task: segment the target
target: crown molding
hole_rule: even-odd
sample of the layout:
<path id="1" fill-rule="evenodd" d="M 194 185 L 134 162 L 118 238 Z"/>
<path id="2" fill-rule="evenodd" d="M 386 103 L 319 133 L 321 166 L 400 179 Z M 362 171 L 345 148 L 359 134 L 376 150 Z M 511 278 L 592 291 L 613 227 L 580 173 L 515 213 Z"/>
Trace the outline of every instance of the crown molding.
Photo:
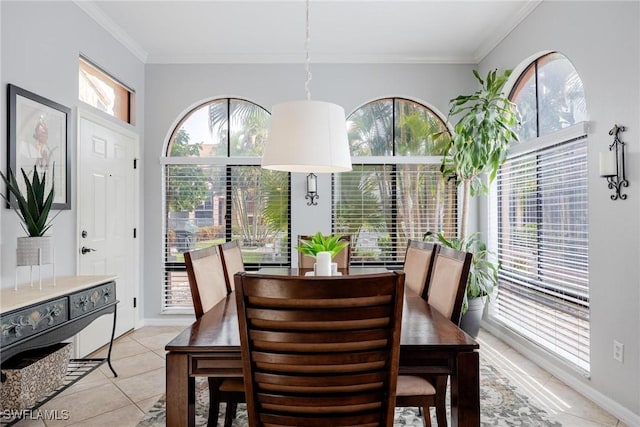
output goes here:
<path id="1" fill-rule="evenodd" d="M 513 19 L 504 26 L 501 31 L 496 31 L 493 37 L 490 38 L 478 48 L 474 56 L 474 63 L 478 64 L 494 49 L 522 22 L 525 18 L 543 2 L 543 0 L 527 1 L 516 14 Z"/>
<path id="2" fill-rule="evenodd" d="M 137 42 L 101 10 L 93 0 L 72 0 L 75 4 L 141 61 L 146 64 L 269 64 L 304 63 L 304 54 L 271 54 L 259 53 L 237 54 L 233 53 L 218 55 L 207 54 L 187 55 L 151 55 Z M 500 43 L 536 8 L 541 4 L 544 0 L 533 0 L 525 3 L 516 14 L 513 19 L 502 27 L 500 31 L 496 32 L 471 55 L 467 56 L 451 56 L 429 57 L 389 55 L 347 54 L 313 54 L 312 63 L 363 64 L 367 63 L 386 64 L 466 64 L 477 65 Z"/>
<path id="3" fill-rule="evenodd" d="M 143 63 L 147 63 L 148 57 L 148 53 L 119 26 L 112 20 L 91 0 L 73 0 L 74 3 L 90 17 L 103 28 Z"/>
<path id="4" fill-rule="evenodd" d="M 168 56 L 148 55 L 147 64 L 304 64 L 304 54 L 273 54 L 257 53 L 255 54 L 196 55 L 172 55 Z M 474 64 L 478 64 L 473 57 L 413 57 L 390 55 L 363 55 L 341 54 L 315 54 L 311 60 L 312 65 L 324 63 L 347 64 Z"/>

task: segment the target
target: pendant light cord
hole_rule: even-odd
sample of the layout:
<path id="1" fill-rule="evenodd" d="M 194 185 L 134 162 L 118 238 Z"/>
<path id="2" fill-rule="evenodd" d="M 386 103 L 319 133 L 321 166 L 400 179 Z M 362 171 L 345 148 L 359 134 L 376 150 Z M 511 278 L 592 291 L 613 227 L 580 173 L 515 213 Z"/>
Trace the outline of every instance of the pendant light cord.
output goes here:
<path id="1" fill-rule="evenodd" d="M 310 21 L 309 16 L 310 4 L 310 0 L 306 0 L 306 33 L 305 48 L 306 54 L 305 65 L 307 77 L 305 84 L 306 99 L 309 100 L 311 99 L 310 86 L 310 82 L 312 78 L 312 74 L 310 70 L 310 56 L 309 52 L 310 36 Z"/>

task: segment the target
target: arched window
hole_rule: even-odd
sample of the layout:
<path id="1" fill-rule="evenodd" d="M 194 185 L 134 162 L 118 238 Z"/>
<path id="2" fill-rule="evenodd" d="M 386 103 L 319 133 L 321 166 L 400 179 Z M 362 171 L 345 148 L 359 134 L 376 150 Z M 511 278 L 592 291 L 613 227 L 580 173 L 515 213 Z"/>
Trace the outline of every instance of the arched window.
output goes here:
<path id="1" fill-rule="evenodd" d="M 333 175 L 332 232 L 352 235 L 352 264 L 398 265 L 402 263 L 408 239 L 422 239 L 426 232 L 443 232 L 450 237 L 455 236 L 457 225 L 457 194 L 455 181 L 444 181 L 439 171 L 442 148 L 440 142 L 432 137 L 434 133 L 447 130 L 445 124 L 431 109 L 414 101 L 398 98 L 386 98 L 373 101 L 359 108 L 348 117 L 347 122 L 353 167 L 353 171 Z"/>
<path id="2" fill-rule="evenodd" d="M 509 97 L 517 106 L 521 117 L 521 126 L 518 131 L 520 141 L 526 141 L 533 138 L 545 136 L 575 124 L 586 120 L 586 104 L 583 84 L 577 72 L 569 60 L 561 54 L 553 52 L 545 55 L 532 62 L 519 77 Z"/>
<path id="3" fill-rule="evenodd" d="M 492 226 L 501 266 L 497 301 L 491 305 L 491 315 L 507 327 L 581 369 L 589 371 L 589 292 L 588 269 L 588 178 L 586 125 L 582 121 L 586 119 L 586 105 L 582 81 L 570 61 L 560 53 L 551 53 L 534 60 L 519 77 L 510 95 L 522 117 L 522 126 L 519 131 L 521 142 L 513 146 L 498 175 L 496 200 L 497 222 Z"/>
<path id="4" fill-rule="evenodd" d="M 213 100 L 197 107 L 184 116 L 173 131 L 164 158 L 165 282 L 163 309 L 191 308 L 190 292 L 184 264 L 183 252 L 232 240 L 239 240 L 246 267 L 266 265 L 289 265 L 290 207 L 290 178 L 288 173 L 264 170 L 260 166 L 262 150 L 268 131 L 270 115 L 264 108 L 245 100 L 226 98 Z"/>

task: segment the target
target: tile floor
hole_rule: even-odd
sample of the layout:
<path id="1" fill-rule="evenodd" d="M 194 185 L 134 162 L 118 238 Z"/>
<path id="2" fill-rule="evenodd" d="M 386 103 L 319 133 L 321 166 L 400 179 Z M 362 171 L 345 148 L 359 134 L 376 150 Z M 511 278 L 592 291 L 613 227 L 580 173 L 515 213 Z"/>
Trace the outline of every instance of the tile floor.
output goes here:
<path id="1" fill-rule="evenodd" d="M 14 426 L 19 427 L 83 426 L 88 427 L 114 426 L 121 427 L 135 426 L 165 391 L 164 346 L 185 327 L 153 327 L 149 326 L 129 333 L 115 341 L 112 353 L 112 363 L 119 376 L 114 378 L 106 363 L 40 408 L 50 411 L 68 410 L 69 420 L 61 421 L 23 420 Z M 502 372 L 539 407 L 544 408 L 553 420 L 570 427 L 588 427 L 593 426 L 624 427 L 623 423 L 559 381 L 550 374 L 528 360 L 506 344 L 482 330 L 479 337 L 482 356 Z M 103 357 L 107 352 L 103 348 L 94 357 Z"/>

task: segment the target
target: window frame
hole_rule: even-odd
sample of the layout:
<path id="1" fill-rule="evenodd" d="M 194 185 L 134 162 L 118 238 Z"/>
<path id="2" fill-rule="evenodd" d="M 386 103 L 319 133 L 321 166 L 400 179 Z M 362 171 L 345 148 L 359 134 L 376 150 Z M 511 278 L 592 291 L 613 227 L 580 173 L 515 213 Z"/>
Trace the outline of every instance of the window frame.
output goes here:
<path id="1" fill-rule="evenodd" d="M 135 125 L 134 106 L 135 90 L 130 87 L 112 75 L 89 59 L 85 55 L 80 55 L 78 61 L 78 74 L 84 71 L 85 73 L 90 74 L 105 84 L 114 89 L 114 93 L 125 92 L 126 96 L 116 96 L 116 100 L 120 100 L 122 104 L 120 108 L 112 114 L 97 106 L 82 99 L 80 92 L 80 75 L 78 76 L 79 80 L 78 85 L 79 90 L 78 99 L 82 102 L 108 115 L 131 125 Z"/>
<path id="2" fill-rule="evenodd" d="M 570 60 L 564 55 L 557 51 L 550 51 L 536 58 L 527 66 L 524 69 L 517 78 L 509 92 L 508 99 L 515 103 L 513 98 L 519 95 L 526 87 L 525 83 L 532 77 L 534 81 L 535 95 L 535 125 L 536 135 L 532 139 L 543 137 L 563 130 L 564 128 L 550 132 L 545 132 L 541 135 L 542 124 L 541 121 L 540 78 L 540 68 L 559 59 L 564 59 L 569 63 L 579 77 L 579 74 Z M 581 121 L 577 121 L 566 127 L 570 127 L 581 123 Z"/>
<path id="3" fill-rule="evenodd" d="M 376 261 L 354 261 L 353 254 L 350 265 L 356 266 L 385 267 L 392 269 L 401 269 L 404 262 L 404 247 L 399 247 L 398 231 L 400 227 L 399 221 L 397 181 L 398 173 L 398 166 L 403 165 L 440 165 L 444 156 L 430 155 L 426 156 L 420 155 L 398 155 L 397 136 L 398 125 L 397 121 L 398 115 L 397 103 L 403 101 L 418 105 L 423 108 L 441 123 L 447 132 L 451 132 L 448 122 L 430 106 L 420 101 L 404 97 L 396 97 L 390 96 L 372 100 L 358 107 L 347 117 L 347 121 L 360 109 L 376 102 L 390 101 L 392 106 L 391 113 L 391 135 L 390 133 L 391 154 L 387 156 L 352 156 L 352 165 L 392 167 L 392 180 L 394 189 L 391 193 L 392 215 L 392 227 L 394 231 L 391 235 L 393 250 L 397 258 L 393 261 L 380 260 Z M 335 215 L 336 175 L 332 173 L 331 180 L 331 228 L 333 233 L 342 233 L 336 229 Z M 456 235 L 459 227 L 459 220 L 458 203 L 460 196 L 460 189 L 456 183 L 454 212 L 455 222 L 454 227 Z"/>
<path id="4" fill-rule="evenodd" d="M 225 241 L 229 241 L 232 237 L 232 223 L 233 219 L 231 214 L 233 201 L 231 196 L 232 186 L 232 169 L 236 167 L 261 167 L 261 156 L 230 156 L 231 144 L 227 143 L 227 151 L 225 156 L 220 155 L 204 157 L 184 156 L 173 156 L 169 154 L 175 136 L 182 127 L 183 123 L 196 111 L 214 102 L 223 100 L 227 100 L 227 123 L 230 123 L 229 118 L 232 109 L 228 108 L 232 101 L 240 101 L 249 103 L 256 107 L 260 108 L 270 115 L 268 110 L 252 101 L 236 97 L 210 99 L 199 104 L 184 114 L 175 124 L 160 159 L 162 178 L 162 229 L 163 249 L 162 253 L 163 283 L 162 293 L 163 297 L 161 310 L 162 314 L 187 314 L 192 313 L 192 307 L 165 306 L 166 288 L 167 284 L 166 273 L 171 272 L 186 272 L 185 262 L 170 262 L 166 260 L 167 222 L 168 215 L 166 198 L 167 192 L 167 166 L 205 166 L 225 167 Z M 265 265 L 276 267 L 287 267 L 291 265 L 292 253 L 289 249 L 286 262 L 264 263 L 245 262 L 245 269 L 249 271 L 256 270 Z M 287 215 L 289 219 L 287 228 L 288 240 L 287 248 L 291 247 L 291 173 L 287 173 L 288 192 L 287 196 L 289 201 Z M 227 141 L 231 141 L 232 126 L 227 126 Z"/>
<path id="5" fill-rule="evenodd" d="M 540 278 L 539 282 L 544 282 L 546 276 L 552 280 L 540 285 L 559 299 L 553 310 L 569 309 L 573 303 L 583 307 L 587 314 L 586 323 L 577 310 L 571 317 L 581 332 L 587 331 L 586 345 L 583 341 L 573 351 L 565 351 L 570 341 L 558 332 L 559 338 L 553 343 L 542 334 L 532 331 L 527 332 L 524 327 L 509 323 L 509 313 L 504 315 L 506 320 L 501 320 L 499 312 L 501 304 L 499 300 L 489 306 L 488 320 L 498 325 L 562 361 L 568 366 L 588 376 L 590 368 L 589 339 L 588 334 L 590 329 L 589 312 L 590 293 L 589 288 L 588 232 L 590 220 L 586 217 L 586 243 L 579 247 L 586 252 L 586 261 L 582 264 L 586 270 L 586 289 L 584 294 L 579 288 L 562 288 L 552 273 L 556 272 L 553 262 L 545 263 L 543 255 L 549 248 L 551 242 L 536 237 L 533 268 L 527 276 Z M 514 102 L 514 98 L 525 88 L 531 79 L 535 79 L 535 136 L 510 147 L 507 154 L 507 161 L 528 156 L 535 158 L 536 170 L 540 167 L 538 162 L 543 161 L 545 155 L 551 154 L 550 150 L 584 140 L 584 147 L 579 149 L 589 151 L 589 122 L 581 121 L 560 129 L 540 135 L 542 123 L 540 123 L 541 105 L 538 70 L 540 64 L 553 55 L 559 55 L 573 66 L 568 58 L 558 52 L 553 51 L 538 57 L 527 66 L 517 78 L 509 94 L 509 99 Z M 502 167 L 490 194 L 490 204 L 489 239 L 499 261 L 505 260 L 499 241 L 502 237 L 503 215 L 510 215 L 499 208 L 499 189 L 501 185 Z M 540 210 L 544 205 L 544 200 L 535 200 L 537 234 L 552 230 L 553 226 L 539 227 L 545 224 Z M 500 280 L 507 280 L 514 286 L 519 286 L 512 270 L 505 270 L 501 268 L 499 272 Z M 584 153 L 585 161 L 582 165 L 587 174 L 584 184 L 587 199 L 586 203 L 588 212 L 588 159 Z M 544 173 L 537 172 L 534 184 L 539 187 L 545 178 Z M 557 172 L 552 165 L 542 163 L 542 168 L 552 174 Z M 537 192 L 538 198 L 553 195 L 553 193 Z M 513 311 L 515 306 L 503 305 Z M 576 237 L 565 237 L 562 242 Z M 566 256 L 565 248 L 560 256 Z M 532 282 L 532 290 L 538 285 Z M 584 111 L 587 112 L 585 98 Z M 575 74 L 580 77 L 574 66 Z M 498 287 L 498 299 L 501 292 Z M 568 330 L 571 326 L 565 325 Z"/>
<path id="6" fill-rule="evenodd" d="M 555 147 L 572 144 L 583 139 L 588 151 L 588 123 L 581 122 L 561 131 L 528 141 L 523 144 L 517 144 L 509 150 L 508 160 L 529 156 L 539 159 L 540 155 Z M 521 325 L 511 325 L 506 321 L 500 320 L 500 300 L 489 305 L 489 320 L 506 329 L 561 360 L 568 366 L 587 376 L 589 372 L 589 362 L 582 359 L 565 351 L 559 352 L 553 349 L 554 344 L 539 342 L 534 338 L 526 336 Z M 571 290 L 561 289 L 556 285 L 541 285 L 546 291 L 545 295 L 556 294 L 564 301 L 563 306 L 569 307 L 573 304 L 581 305 L 589 312 L 589 290 L 587 286 L 585 299 L 573 294 Z M 492 206 L 496 211 L 495 220 L 491 227 L 491 236 L 495 241 L 495 251 L 499 261 L 504 258 L 498 241 L 503 234 L 501 230 L 502 224 L 498 201 L 500 196 L 498 189 L 501 177 L 499 172 L 495 185 L 496 190 L 493 195 Z M 549 267 L 542 261 L 543 255 L 549 247 L 549 242 L 540 241 L 539 237 L 536 241 L 535 270 L 531 275 L 539 278 L 542 282 L 548 273 L 553 271 L 553 266 Z M 506 280 L 514 286 L 514 281 L 528 279 L 516 277 L 513 271 L 500 268 L 499 273 L 499 281 Z M 537 285 L 534 280 L 527 289 L 535 290 Z M 541 201 L 536 202 L 537 215 L 542 215 L 539 211 Z M 536 178 L 536 185 L 540 186 L 540 178 Z M 535 224 L 544 224 L 540 219 Z M 588 263 L 588 242 L 586 246 Z M 588 264 L 587 266 L 587 284 L 588 282 Z M 547 341 L 541 336 L 540 341 Z M 540 264 L 546 265 L 541 269 Z M 591 326 L 586 326 L 587 331 Z M 560 347 L 556 342 L 555 347 Z M 560 353 L 566 353 L 562 357 Z M 589 224 L 587 220 L 587 228 Z"/>

